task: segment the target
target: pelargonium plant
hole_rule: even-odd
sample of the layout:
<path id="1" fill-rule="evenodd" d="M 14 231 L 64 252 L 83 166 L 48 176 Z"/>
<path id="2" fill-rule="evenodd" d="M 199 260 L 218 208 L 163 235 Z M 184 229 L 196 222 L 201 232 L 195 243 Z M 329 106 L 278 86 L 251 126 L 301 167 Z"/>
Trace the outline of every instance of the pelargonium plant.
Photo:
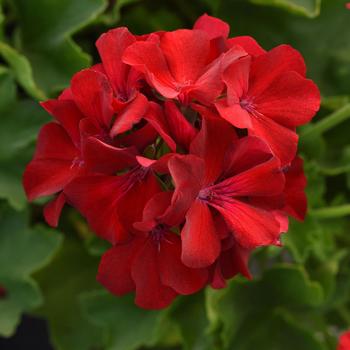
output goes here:
<path id="1" fill-rule="evenodd" d="M 179 295 L 193 294 L 209 284 L 214 288 L 224 288 L 227 280 L 238 274 L 251 278 L 248 266 L 249 254 L 259 246 L 282 245 L 280 236 L 288 230 L 288 215 L 303 221 L 307 206 L 304 190 L 306 184 L 302 159 L 297 156 L 298 137 L 296 127 L 308 123 L 319 109 L 320 95 L 317 86 L 306 77 L 305 63 L 299 52 L 285 44 L 266 51 L 249 36 L 229 37 L 229 25 L 219 19 L 204 14 L 196 22 L 193 28 L 136 36 L 123 27 L 110 30 L 95 42 L 102 62 L 73 75 L 70 86 L 57 98 L 41 103 L 55 120 L 42 127 L 33 159 L 25 170 L 23 184 L 29 200 L 50 195 L 55 196 L 44 208 L 44 217 L 49 225 L 57 226 L 62 208 L 66 203 L 76 208 L 85 217 L 94 234 L 111 243 L 112 247 L 102 256 L 97 278 L 109 291 L 119 296 L 132 292 L 136 292 L 135 303 L 142 308 L 159 309 L 167 306 Z"/>

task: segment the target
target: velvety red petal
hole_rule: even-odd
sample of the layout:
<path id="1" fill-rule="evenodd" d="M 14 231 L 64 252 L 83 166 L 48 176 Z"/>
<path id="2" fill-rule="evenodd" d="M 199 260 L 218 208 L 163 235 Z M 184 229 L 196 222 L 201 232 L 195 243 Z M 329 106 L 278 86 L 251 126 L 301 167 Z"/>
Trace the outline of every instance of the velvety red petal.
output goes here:
<path id="1" fill-rule="evenodd" d="M 256 40 L 249 36 L 239 36 L 237 37 L 231 38 L 227 40 L 227 45 L 228 47 L 232 47 L 237 45 L 241 47 L 251 56 L 255 57 L 263 54 L 267 52 L 256 42 Z"/>
<path id="2" fill-rule="evenodd" d="M 204 159 L 206 168 L 205 184 L 210 184 L 215 182 L 215 181 L 223 170 L 223 162 L 226 150 L 229 146 L 236 138 L 236 134 L 234 128 L 228 123 L 217 115 L 204 108 L 200 109 L 203 118 L 201 130 L 193 141 L 190 148 L 190 152 Z"/>
<path id="3" fill-rule="evenodd" d="M 281 194 L 285 186 L 285 177 L 282 171 L 280 171 L 280 164 L 279 160 L 275 158 L 271 158 L 271 159 L 261 164 L 255 166 L 247 170 L 232 177 L 228 178 L 217 184 L 211 187 L 215 192 L 215 193 L 231 197 L 234 196 L 271 196 Z"/>
<path id="4" fill-rule="evenodd" d="M 247 249 L 252 249 L 261 246 L 277 244 L 280 236 L 280 226 L 272 214 L 267 211 L 254 207 L 242 202 L 230 198 L 230 202 L 225 202 L 217 204 L 209 203 L 213 206 L 223 215 L 229 228 L 230 228 L 233 235 L 238 244 Z"/>
<path id="5" fill-rule="evenodd" d="M 113 294 L 120 296 L 135 290 L 135 284 L 131 276 L 131 268 L 134 258 L 138 251 L 142 246 L 142 240 L 133 240 L 129 242 L 115 246 L 110 249 L 102 256 L 98 270 L 97 281 L 99 282 Z"/>
<path id="6" fill-rule="evenodd" d="M 204 179 L 205 165 L 203 160 L 197 156 L 187 155 L 182 156 L 178 155 L 171 158 L 168 164 L 169 168 L 175 187 L 174 194 L 172 200 L 171 205 L 162 218 L 163 222 L 171 226 L 175 226 L 181 223 L 184 219 L 186 213 L 195 199 L 198 195 Z"/>
<path id="7" fill-rule="evenodd" d="M 202 73 L 207 63 L 208 56 L 210 51 L 210 41 L 208 35 L 204 32 L 200 30 L 195 30 L 182 29 L 171 32 L 167 32 L 162 35 L 160 46 L 166 59 L 170 72 L 178 84 L 186 86 L 194 83 Z"/>
<path id="8" fill-rule="evenodd" d="M 206 14 L 204 14 L 197 19 L 193 27 L 193 29 L 195 29 L 202 30 L 206 32 L 210 39 L 214 39 L 220 37 L 222 37 L 227 38 L 229 34 L 230 30 L 230 29 L 229 25 L 225 22 L 215 17 L 210 16 Z"/>
<path id="9" fill-rule="evenodd" d="M 72 100 L 56 100 L 52 99 L 41 103 L 41 106 L 46 110 L 61 124 L 76 146 L 79 146 L 80 142 L 79 121 L 84 117 L 80 111 Z"/>
<path id="10" fill-rule="evenodd" d="M 265 116 L 274 120 L 278 123 L 290 128 L 294 128 L 309 122 L 319 109 L 320 103 L 320 93 L 316 85 L 310 80 L 304 78 L 296 72 L 292 71 L 279 75 L 261 95 L 256 97 L 254 101 L 257 110 Z"/>
<path id="11" fill-rule="evenodd" d="M 204 287 L 208 280 L 208 273 L 206 269 L 195 269 L 185 266 L 181 260 L 181 238 L 175 234 L 169 233 L 164 238 L 160 244 L 159 251 L 159 263 L 160 275 L 162 283 L 163 284 L 170 287 L 176 291 L 177 293 L 185 295 L 194 293 Z"/>
<path id="12" fill-rule="evenodd" d="M 143 94 L 139 93 L 134 100 L 131 101 L 117 116 L 114 122 L 110 132 L 110 137 L 114 137 L 119 134 L 123 133 L 132 129 L 133 125 L 137 124 L 142 118 L 147 110 L 148 106 L 148 101 Z"/>
<path id="13" fill-rule="evenodd" d="M 64 205 L 66 203 L 65 196 L 63 192 L 59 194 L 52 200 L 46 204 L 43 210 L 43 213 L 45 220 L 48 224 L 49 225 L 53 227 L 57 227 L 60 215 Z"/>
<path id="14" fill-rule="evenodd" d="M 107 174 L 111 175 L 119 171 L 129 167 L 137 164 L 135 156 L 138 153 L 135 147 L 122 148 L 118 148 L 110 145 L 94 137 L 89 137 L 84 140 L 82 152 L 86 167 L 92 172 Z"/>
<path id="15" fill-rule="evenodd" d="M 126 175 L 122 176 L 114 176 L 92 175 L 90 176 L 83 176 L 76 179 L 67 186 L 64 191 L 68 201 L 71 204 L 86 218 L 92 230 L 101 237 L 109 241 L 113 244 L 125 240 L 129 234 L 121 224 L 117 209 L 120 198 L 125 194 L 128 183 L 128 179 Z"/>
<path id="16" fill-rule="evenodd" d="M 238 140 L 227 150 L 224 161 L 225 167 L 222 177 L 224 179 L 235 175 L 245 171 L 255 166 L 265 162 L 269 160 L 272 156 L 271 151 L 266 143 L 259 138 L 250 136 L 244 137 Z"/>
<path id="17" fill-rule="evenodd" d="M 37 159 L 39 160 L 34 160 L 29 163 L 26 168 L 23 177 L 23 185 L 27 196 L 30 201 L 42 196 L 50 195 L 63 190 L 66 185 L 70 183 L 72 179 L 79 175 L 82 171 L 79 166 L 72 166 L 72 160 L 59 160 L 43 159 L 45 160 Z"/>
<path id="18" fill-rule="evenodd" d="M 175 98 L 179 93 L 176 87 L 176 83 L 170 72 L 164 56 L 159 46 L 153 42 L 136 42 L 127 48 L 123 56 L 123 61 L 128 64 L 134 67 L 145 74 L 150 84 L 156 88 L 159 93 L 168 98 Z"/>
<path id="19" fill-rule="evenodd" d="M 167 124 L 169 125 L 169 129 L 172 135 L 174 140 L 178 145 L 186 150 L 188 150 L 192 141 L 197 134 L 197 131 L 192 124 L 190 124 L 186 118 L 179 110 L 174 102 L 169 100 L 164 103 L 164 110 L 166 118 Z"/>
<path id="20" fill-rule="evenodd" d="M 90 69 L 86 69 L 75 74 L 71 82 L 71 88 L 75 102 L 84 115 L 95 120 L 100 125 L 109 126 L 114 113 L 113 106 L 112 108 L 113 94 L 112 89 L 105 75 L 99 72 Z"/>
<path id="21" fill-rule="evenodd" d="M 145 148 L 149 145 L 153 143 L 154 143 L 158 136 L 158 132 L 154 129 L 152 125 L 148 123 L 148 124 L 137 130 L 133 131 L 133 133 L 128 134 L 119 139 L 120 144 L 125 147 L 132 146 L 134 146 L 142 153 Z"/>
<path id="22" fill-rule="evenodd" d="M 146 309 L 161 309 L 169 305 L 178 294 L 171 288 L 162 284 L 160 277 L 158 255 L 158 246 L 150 239 L 148 239 L 145 244 L 138 253 L 132 265 L 132 277 L 136 286 L 136 294 L 135 303 L 139 306 Z"/>
<path id="23" fill-rule="evenodd" d="M 273 80 L 281 74 L 290 71 L 294 71 L 305 77 L 306 67 L 303 58 L 298 51 L 287 45 L 281 45 L 274 48 L 266 53 L 255 58 L 252 63 L 250 77 L 250 94 L 253 96 L 258 96 L 270 85 Z"/>
<path id="24" fill-rule="evenodd" d="M 186 222 L 181 232 L 182 246 L 182 262 L 189 267 L 196 268 L 206 267 L 212 264 L 217 258 L 220 252 L 220 241 L 216 231 L 212 215 L 209 208 L 206 203 L 205 203 L 200 200 L 196 199 L 193 203 L 186 215 Z"/>
<path id="25" fill-rule="evenodd" d="M 114 90 L 117 93 L 121 91 L 124 92 L 126 87 L 125 85 L 130 68 L 122 62 L 122 57 L 126 48 L 136 41 L 135 37 L 132 35 L 126 27 L 119 27 L 121 28 L 112 29 L 100 36 L 96 43 L 96 45 L 103 63 L 104 68 Z"/>
<path id="26" fill-rule="evenodd" d="M 149 221 L 159 217 L 160 216 L 164 213 L 170 204 L 173 193 L 174 192 L 162 192 L 155 194 L 146 204 L 143 211 L 143 215 L 142 220 L 145 221 Z"/>
<path id="27" fill-rule="evenodd" d="M 275 156 L 281 161 L 281 165 L 283 166 L 290 163 L 295 156 L 297 148 L 298 140 L 298 135 L 293 131 L 273 121 L 273 120 L 263 116 L 257 118 L 253 117 L 252 120 L 253 124 L 252 129 L 249 130 L 249 134 L 260 137 L 268 144 L 272 151 Z"/>
<path id="28" fill-rule="evenodd" d="M 250 114 L 246 110 L 241 107 L 239 103 L 232 104 L 228 104 L 226 99 L 221 99 L 214 104 L 220 116 L 230 123 L 238 128 L 244 129 L 247 128 L 251 128 L 252 124 Z"/>

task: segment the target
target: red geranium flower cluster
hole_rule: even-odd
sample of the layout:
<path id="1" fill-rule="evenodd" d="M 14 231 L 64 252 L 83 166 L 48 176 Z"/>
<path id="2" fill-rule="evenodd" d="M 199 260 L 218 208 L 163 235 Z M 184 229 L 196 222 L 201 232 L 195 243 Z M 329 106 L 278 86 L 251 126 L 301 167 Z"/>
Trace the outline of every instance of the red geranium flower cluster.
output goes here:
<path id="1" fill-rule="evenodd" d="M 112 244 L 112 248 L 103 255 L 97 279 L 114 294 L 119 295 L 135 291 L 137 306 L 154 309 L 166 307 L 179 294 L 192 294 L 209 284 L 216 288 L 223 288 L 227 280 L 239 273 L 250 277 L 247 263 L 250 252 L 258 246 L 280 245 L 280 236 L 288 227 L 288 214 L 302 220 L 306 212 L 305 181 L 301 159 L 296 156 L 298 138 L 295 127 L 309 122 L 319 108 L 320 98 L 318 89 L 313 82 L 305 77 L 305 65 L 300 53 L 285 44 L 266 52 L 250 36 L 228 38 L 229 25 L 216 18 L 204 15 L 197 20 L 192 30 L 182 29 L 171 32 L 158 32 L 136 37 L 125 28 L 114 29 L 102 35 L 96 43 L 102 62 L 73 76 L 70 87 L 57 98 L 41 104 L 56 120 L 42 127 L 34 157 L 24 173 L 24 186 L 29 200 L 48 195 L 56 195 L 45 207 L 44 214 L 49 225 L 56 226 L 63 204 L 68 203 L 78 209 L 95 233 Z"/>

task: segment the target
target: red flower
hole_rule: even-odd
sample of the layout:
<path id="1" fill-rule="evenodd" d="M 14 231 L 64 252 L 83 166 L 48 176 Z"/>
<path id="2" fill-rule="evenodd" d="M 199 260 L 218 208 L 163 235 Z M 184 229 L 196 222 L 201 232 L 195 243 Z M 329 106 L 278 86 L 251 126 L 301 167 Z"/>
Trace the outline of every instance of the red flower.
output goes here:
<path id="1" fill-rule="evenodd" d="M 339 340 L 339 344 L 337 348 L 337 350 L 349 350 L 350 348 L 350 331 L 349 331 L 342 334 Z"/>
<path id="2" fill-rule="evenodd" d="M 238 274 L 251 278 L 248 266 L 249 255 L 257 246 L 280 245 L 280 235 L 288 229 L 288 214 L 302 220 L 306 214 L 305 179 L 301 158 L 296 157 L 297 141 L 296 127 L 310 121 L 319 106 L 319 93 L 316 86 L 305 78 L 305 65 L 300 53 L 285 44 L 267 52 L 252 38 L 247 36 L 229 38 L 229 25 L 219 19 L 204 15 L 196 21 L 192 30 L 182 29 L 171 32 L 159 32 L 136 37 L 125 28 L 114 29 L 101 36 L 96 43 L 102 62 L 75 74 L 69 87 L 57 98 L 41 104 L 56 120 L 45 125 L 40 132 L 35 155 L 24 172 L 23 183 L 29 201 L 49 194 L 56 197 L 44 207 L 44 216 L 50 225 L 56 226 L 62 209 L 66 202 L 78 209 L 95 233 L 114 245 L 102 256 L 97 279 L 115 295 L 136 291 L 136 305 L 146 308 L 162 308 L 170 304 L 176 296 L 194 293 L 208 284 L 215 288 L 224 288 L 227 280 Z"/>
<path id="3" fill-rule="evenodd" d="M 273 213 L 250 204 L 251 199 L 255 197 L 264 198 L 267 202 L 270 196 L 282 193 L 285 181 L 283 173 L 279 170 L 280 162 L 270 154 L 265 144 L 257 138 L 249 137 L 234 141 L 235 137 L 234 129 L 225 122 L 214 116 L 205 114 L 201 131 L 191 144 L 191 155 L 177 156 L 170 159 L 169 168 L 175 183 L 175 191 L 171 209 L 168 214 L 175 225 L 180 222 L 186 214 L 186 223 L 181 232 L 183 248 L 182 253 L 182 260 L 189 267 L 201 267 L 208 266 L 216 260 L 220 253 L 220 240 L 222 233 L 218 231 L 213 213 L 217 212 L 222 215 L 235 240 L 240 246 L 250 249 L 263 245 L 278 244 L 280 233 L 280 225 Z"/>
<path id="4" fill-rule="evenodd" d="M 264 54 L 254 57 L 249 56 L 241 59 L 229 66 L 223 74 L 223 79 L 227 87 L 227 98 L 220 100 L 215 104 L 221 116 L 238 128 L 247 128 L 250 135 L 258 136 L 267 142 L 273 152 L 281 161 L 282 165 L 290 163 L 296 154 L 298 138 L 294 128 L 310 121 L 317 111 L 320 104 L 320 95 L 317 87 L 312 81 L 305 78 L 305 67 L 303 59 L 297 51 L 286 45 L 282 45 Z"/>
<path id="5" fill-rule="evenodd" d="M 185 266 L 181 260 L 181 241 L 180 236 L 171 231 L 171 227 L 162 220 L 162 214 L 169 206 L 172 194 L 168 192 L 160 192 L 148 201 L 144 209 L 142 222 L 135 223 L 135 227 L 139 230 L 139 234 L 135 235 L 126 243 L 117 245 L 106 252 L 102 258 L 97 279 L 114 294 L 121 295 L 136 290 L 135 304 L 147 309 L 157 309 L 162 308 L 170 304 L 177 294 L 191 294 L 202 288 L 207 283 L 208 277 L 207 271 L 203 269 L 192 269 Z"/>

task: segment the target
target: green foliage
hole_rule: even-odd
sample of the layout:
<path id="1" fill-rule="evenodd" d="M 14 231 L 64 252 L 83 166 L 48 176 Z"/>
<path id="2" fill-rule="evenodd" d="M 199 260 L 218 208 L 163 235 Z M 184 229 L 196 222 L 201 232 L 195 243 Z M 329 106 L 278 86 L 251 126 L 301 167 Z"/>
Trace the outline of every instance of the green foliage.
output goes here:
<path id="1" fill-rule="evenodd" d="M 344 0 L 116 0 L 1 0 L 0 6 L 0 286 L 5 287 L 7 294 L 0 302 L 0 336 L 9 336 L 13 334 L 23 312 L 40 316 L 48 320 L 51 343 L 58 350 L 130 350 L 135 349 L 234 350 L 295 350 L 335 350 L 337 334 L 350 327 L 350 237 L 349 232 L 350 198 L 350 28 L 350 11 L 346 9 Z M 322 109 L 312 124 L 300 129 L 300 148 L 308 180 L 309 214 L 304 223 L 291 221 L 289 233 L 283 236 L 284 248 L 261 249 L 252 256 L 250 263 L 254 278 L 251 282 L 237 277 L 229 283 L 227 288 L 219 291 L 208 289 L 198 294 L 179 298 L 169 309 L 161 311 L 142 311 L 134 305 L 132 295 L 118 298 L 101 289 L 95 281 L 99 258 L 107 248 L 106 244 L 92 235 L 78 215 L 66 209 L 60 228 L 64 235 L 46 227 L 40 215 L 41 204 L 27 205 L 21 182 L 22 172 L 32 155 L 38 131 L 49 118 L 36 101 L 55 96 L 67 85 L 75 72 L 98 61 L 94 42 L 101 33 L 119 25 L 125 25 L 137 34 L 191 26 L 196 18 L 205 12 L 230 22 L 232 35 L 252 35 L 267 49 L 282 43 L 291 44 L 305 56 L 309 76 L 319 84 L 323 98 Z"/>

